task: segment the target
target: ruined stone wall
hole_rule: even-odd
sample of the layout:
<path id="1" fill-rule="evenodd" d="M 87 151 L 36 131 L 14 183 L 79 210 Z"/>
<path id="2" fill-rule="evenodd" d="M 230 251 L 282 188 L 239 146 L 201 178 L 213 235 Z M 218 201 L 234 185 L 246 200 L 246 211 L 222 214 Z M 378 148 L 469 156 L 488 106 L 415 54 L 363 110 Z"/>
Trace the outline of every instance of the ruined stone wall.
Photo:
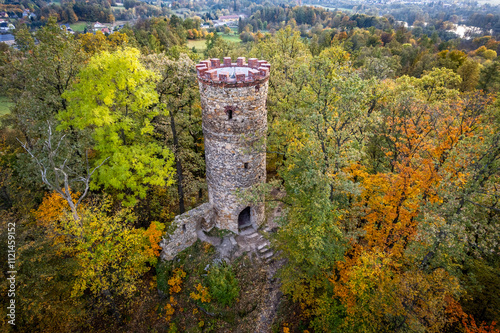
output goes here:
<path id="1" fill-rule="evenodd" d="M 171 260 L 180 252 L 194 243 L 197 239 L 199 230 L 208 231 L 215 225 L 215 213 L 213 207 L 210 203 L 205 203 L 181 215 L 175 216 L 172 227 L 174 230 L 172 234 L 166 234 L 160 243 L 160 245 L 163 249 L 161 253 L 161 259 L 166 260 Z"/>
<path id="2" fill-rule="evenodd" d="M 266 62 L 250 59 L 248 66 L 240 57 L 237 63 L 232 63 L 225 58 L 225 64 L 219 64 L 217 59 L 212 59 L 209 68 L 207 61 L 201 63 L 206 67 L 197 66 L 202 110 L 202 121 L 205 143 L 206 171 L 209 199 L 215 210 L 217 227 L 238 233 L 238 216 L 246 207 L 250 207 L 251 224 L 256 228 L 264 222 L 264 203 L 255 204 L 236 196 L 236 190 L 243 191 L 255 185 L 266 181 L 266 146 L 267 116 L 266 103 L 268 87 L 269 67 Z M 226 68 L 226 72 L 216 72 L 220 68 Z M 234 68 L 232 77 L 230 67 Z"/>

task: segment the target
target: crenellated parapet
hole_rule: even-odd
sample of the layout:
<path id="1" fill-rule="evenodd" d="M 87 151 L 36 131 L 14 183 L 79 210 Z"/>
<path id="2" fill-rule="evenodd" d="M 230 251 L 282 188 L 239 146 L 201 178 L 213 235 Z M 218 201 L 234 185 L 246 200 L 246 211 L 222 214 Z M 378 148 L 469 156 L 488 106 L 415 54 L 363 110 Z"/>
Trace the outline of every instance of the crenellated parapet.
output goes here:
<path id="1" fill-rule="evenodd" d="M 197 70 L 198 80 L 204 83 L 219 86 L 225 86 L 242 87 L 264 83 L 269 79 L 270 69 L 270 64 L 264 60 L 259 60 L 256 58 L 249 58 L 247 64 L 244 57 L 239 57 L 236 63 L 233 63 L 231 57 L 225 57 L 222 64 L 220 59 L 216 58 L 201 61 L 196 67 Z"/>

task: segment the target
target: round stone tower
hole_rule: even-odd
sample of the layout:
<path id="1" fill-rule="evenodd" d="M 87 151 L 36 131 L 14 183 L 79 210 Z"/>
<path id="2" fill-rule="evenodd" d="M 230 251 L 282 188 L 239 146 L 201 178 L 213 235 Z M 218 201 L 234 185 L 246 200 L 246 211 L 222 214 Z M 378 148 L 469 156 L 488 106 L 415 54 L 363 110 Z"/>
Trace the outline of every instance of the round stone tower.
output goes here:
<path id="1" fill-rule="evenodd" d="M 202 122 L 205 144 L 206 170 L 209 200 L 215 211 L 217 227 L 239 233 L 239 229 L 251 225 L 256 228 L 264 222 L 265 217 L 263 197 L 258 204 L 252 202 L 244 190 L 266 181 L 266 146 L 267 116 L 266 103 L 270 65 L 265 61 L 252 58 L 246 63 L 243 57 L 238 58 L 236 63 L 232 63 L 231 58 L 226 57 L 221 65 L 219 59 L 203 60 L 196 66 L 197 70 L 202 110 Z"/>

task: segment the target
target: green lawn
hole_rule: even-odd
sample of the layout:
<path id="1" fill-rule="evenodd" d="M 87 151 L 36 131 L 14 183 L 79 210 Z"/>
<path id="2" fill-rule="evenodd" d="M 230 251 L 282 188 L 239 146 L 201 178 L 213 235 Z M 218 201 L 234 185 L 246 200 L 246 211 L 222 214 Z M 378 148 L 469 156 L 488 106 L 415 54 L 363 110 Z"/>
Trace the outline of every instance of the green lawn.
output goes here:
<path id="1" fill-rule="evenodd" d="M 198 52 L 203 52 L 206 48 L 206 40 L 202 39 L 200 40 L 189 40 L 187 41 L 187 45 L 190 49 L 191 48 L 195 47 Z"/>
<path id="2" fill-rule="evenodd" d="M 200 40 L 187 40 L 187 45 L 190 49 L 194 47 L 195 47 L 198 52 L 203 52 L 206 48 L 206 42 L 205 38 Z M 240 43 L 241 41 L 238 34 L 229 34 L 219 33 L 220 37 L 227 41 L 233 42 Z"/>
<path id="3" fill-rule="evenodd" d="M 238 34 L 220 34 L 220 35 L 224 40 L 232 42 L 240 43 L 241 41 Z"/>
<path id="4" fill-rule="evenodd" d="M 70 24 L 70 26 L 73 30 L 74 31 L 79 31 L 83 32 L 87 24 L 87 22 L 78 22 L 76 23 Z"/>
<path id="5" fill-rule="evenodd" d="M 9 107 L 13 105 L 13 103 L 9 101 L 9 99 L 8 98 L 4 96 L 0 96 L 0 116 L 2 116 L 9 113 L 10 112 Z"/>

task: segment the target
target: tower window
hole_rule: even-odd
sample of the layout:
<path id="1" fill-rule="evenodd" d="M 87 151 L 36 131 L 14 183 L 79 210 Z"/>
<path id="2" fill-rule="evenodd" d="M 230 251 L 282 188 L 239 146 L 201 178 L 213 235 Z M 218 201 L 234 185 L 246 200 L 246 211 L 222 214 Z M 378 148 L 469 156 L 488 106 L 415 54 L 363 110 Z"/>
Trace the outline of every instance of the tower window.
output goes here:
<path id="1" fill-rule="evenodd" d="M 182 231 L 185 232 L 186 230 L 186 226 L 184 223 L 182 226 Z"/>
<path id="2" fill-rule="evenodd" d="M 248 169 L 248 163 L 244 163 L 244 169 Z"/>
<path id="3" fill-rule="evenodd" d="M 234 106 L 226 106 L 225 109 L 225 111 L 228 117 L 228 120 L 231 120 L 233 117 L 233 111 L 235 110 Z"/>
<path id="4" fill-rule="evenodd" d="M 259 92 L 260 88 L 260 85 L 256 85 L 255 88 L 255 92 Z"/>

